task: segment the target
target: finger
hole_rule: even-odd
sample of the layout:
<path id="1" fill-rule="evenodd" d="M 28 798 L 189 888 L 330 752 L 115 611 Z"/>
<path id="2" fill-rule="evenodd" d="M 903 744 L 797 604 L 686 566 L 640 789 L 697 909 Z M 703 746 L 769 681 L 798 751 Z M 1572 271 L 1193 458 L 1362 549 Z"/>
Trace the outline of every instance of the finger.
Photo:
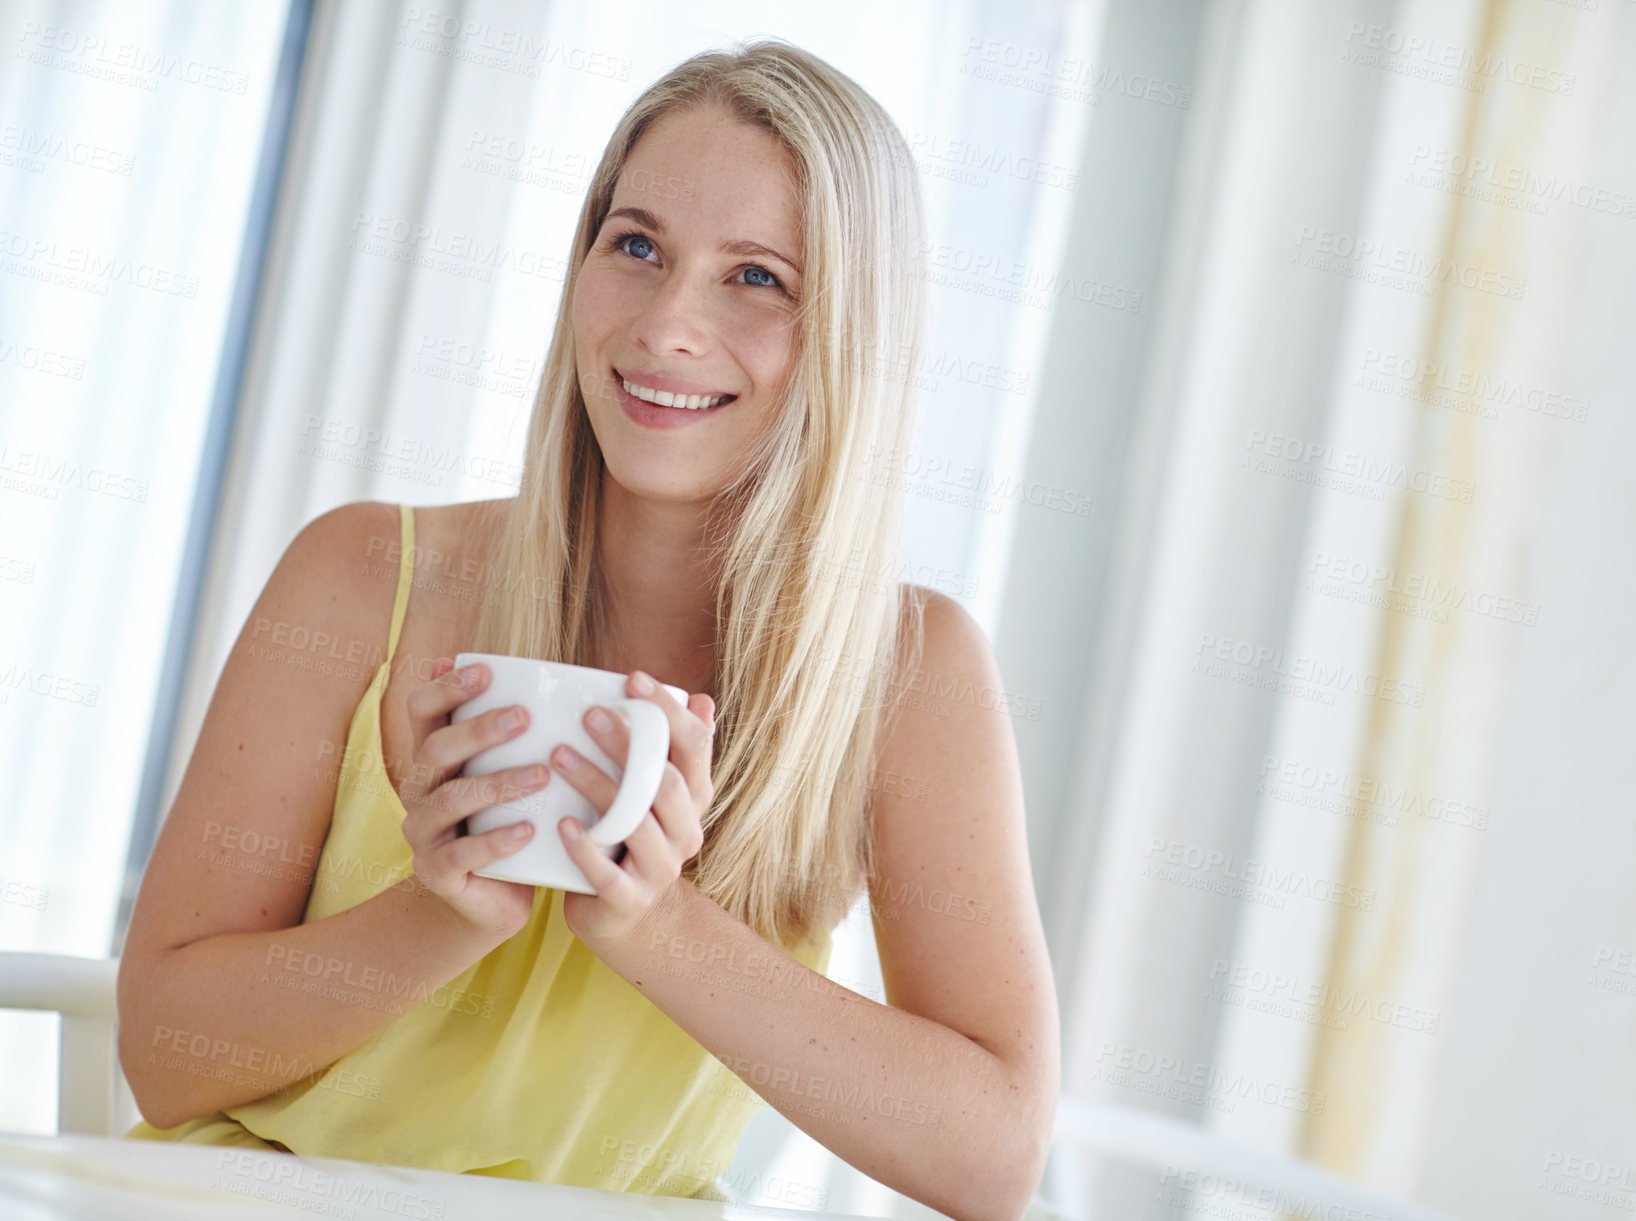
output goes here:
<path id="1" fill-rule="evenodd" d="M 557 833 L 569 857 L 578 867 L 599 898 L 616 900 L 629 897 L 629 888 L 636 884 L 626 870 L 611 860 L 584 832 L 577 820 L 570 817 L 558 821 Z M 579 834 L 569 835 L 563 832 L 570 822 L 579 830 Z"/>
<path id="2" fill-rule="evenodd" d="M 512 739 L 526 731 L 531 717 L 523 705 L 507 705 L 488 710 L 466 720 L 444 724 L 428 733 L 420 744 L 416 759 L 426 767 L 425 788 L 432 789 L 455 777 L 469 760 L 483 751 Z"/>
<path id="3" fill-rule="evenodd" d="M 459 835 L 459 825 L 465 817 L 449 805 L 453 793 L 445 786 L 428 793 L 402 795 L 406 814 L 401 830 L 404 838 L 416 853 L 429 855 L 446 841 Z"/>
<path id="4" fill-rule="evenodd" d="M 529 842 L 534 833 L 533 824 L 526 819 L 474 836 L 456 838 L 429 855 L 433 870 L 442 877 L 457 878 L 516 852 Z"/>
<path id="5" fill-rule="evenodd" d="M 712 791 L 711 774 L 714 747 L 716 706 L 713 697 L 701 692 L 690 697 L 689 708 L 705 725 L 707 732 L 699 747 L 694 766 L 687 775 L 690 790 L 699 800 L 705 800 Z"/>
<path id="6" fill-rule="evenodd" d="M 544 788 L 551 780 L 551 770 L 543 764 L 527 764 L 477 776 L 456 776 L 441 787 L 449 792 L 444 804 L 460 818 L 464 818 L 494 806 L 518 801 Z"/>
<path id="7" fill-rule="evenodd" d="M 694 696 L 689 698 L 689 704 L 685 707 L 663 686 L 643 671 L 632 671 L 628 678 L 627 687 L 629 694 L 649 700 L 659 706 L 669 721 L 672 745 L 682 744 L 688 750 L 695 751 L 709 739 L 710 731 L 707 723 L 690 710 Z M 638 689 L 644 679 L 653 686 L 649 693 Z"/>
<path id="8" fill-rule="evenodd" d="M 683 705 L 663 687 L 641 670 L 631 672 L 627 684 L 631 694 L 647 699 L 656 704 L 665 712 L 670 729 L 669 757 L 682 771 L 690 791 L 701 800 L 709 789 L 713 724 L 693 711 L 694 699 L 709 700 L 713 720 L 714 701 L 707 695 L 690 696 L 687 707 Z M 644 678 L 653 684 L 652 692 L 644 694 L 637 689 Z"/>
<path id="9" fill-rule="evenodd" d="M 419 731 L 417 736 L 424 736 L 453 709 L 486 688 L 492 676 L 488 667 L 482 663 L 473 663 L 460 670 L 454 669 L 452 659 L 440 659 L 433 669 L 431 678 L 413 689 L 405 702 L 412 724 Z M 448 668 L 443 666 L 443 660 L 449 660 Z"/>
<path id="10" fill-rule="evenodd" d="M 661 834 L 685 863 L 701 849 L 703 837 L 692 796 L 682 773 L 673 763 L 667 761 L 662 772 L 659 788 L 651 809 Z"/>
<path id="11" fill-rule="evenodd" d="M 606 814 L 618 793 L 618 784 L 597 765 L 565 743 L 552 750 L 551 769 L 561 776 L 577 791 L 587 798 L 599 814 Z"/>
<path id="12" fill-rule="evenodd" d="M 411 796 L 404 801 L 406 814 L 402 834 L 412 847 L 424 849 L 436 844 L 452 831 L 459 836 L 459 824 L 471 815 L 496 805 L 520 800 L 543 789 L 551 779 L 549 769 L 536 763 L 474 777 L 455 777 L 429 793 Z"/>
<path id="13" fill-rule="evenodd" d="M 667 884 L 675 876 L 678 850 L 670 841 L 657 819 L 650 813 L 624 843 L 628 852 L 621 866 L 626 872 L 642 879 L 644 883 L 657 887 Z"/>
<path id="14" fill-rule="evenodd" d="M 630 727 L 623 717 L 602 706 L 594 706 L 585 713 L 584 727 L 597 746 L 616 764 L 623 770 L 627 763 L 630 738 Z"/>
<path id="15" fill-rule="evenodd" d="M 447 778 L 448 768 L 421 758 L 422 746 L 426 739 L 439 728 L 448 724 L 451 711 L 486 687 L 491 677 L 490 668 L 478 662 L 456 671 L 453 659 L 439 658 L 433 665 L 428 680 L 411 689 L 405 704 L 410 723 L 413 762 L 402 792 L 422 795 L 434 789 Z"/>

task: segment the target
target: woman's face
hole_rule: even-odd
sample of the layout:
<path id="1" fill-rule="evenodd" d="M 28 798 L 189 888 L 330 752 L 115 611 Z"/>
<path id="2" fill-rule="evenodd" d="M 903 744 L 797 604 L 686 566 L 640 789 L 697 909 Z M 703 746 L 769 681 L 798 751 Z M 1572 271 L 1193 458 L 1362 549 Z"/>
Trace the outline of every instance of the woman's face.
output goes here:
<path id="1" fill-rule="evenodd" d="M 714 495 L 738 473 L 758 435 L 767 427 L 793 361 L 804 254 L 798 209 L 786 153 L 770 134 L 719 109 L 673 111 L 653 124 L 633 148 L 614 190 L 610 210 L 581 268 L 572 302 L 578 377 L 608 472 L 621 486 L 650 499 L 698 503 Z M 678 405 L 685 393 L 715 404 L 701 408 Z"/>

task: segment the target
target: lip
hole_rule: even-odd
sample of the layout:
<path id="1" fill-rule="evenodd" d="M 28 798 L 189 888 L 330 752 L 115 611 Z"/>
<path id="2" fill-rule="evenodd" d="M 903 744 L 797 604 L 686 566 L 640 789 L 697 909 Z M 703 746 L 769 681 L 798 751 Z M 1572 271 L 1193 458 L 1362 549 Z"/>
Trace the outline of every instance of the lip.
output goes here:
<path id="1" fill-rule="evenodd" d="M 724 396 L 731 392 L 670 376 L 633 369 L 621 369 L 613 367 L 615 377 L 650 389 L 678 394 L 704 396 L 712 398 Z"/>
<path id="2" fill-rule="evenodd" d="M 686 408 L 661 408 L 658 403 L 648 403 L 648 399 L 640 399 L 625 389 L 624 381 L 631 381 L 650 390 L 667 390 L 674 394 L 706 394 L 714 399 L 727 391 L 712 391 L 697 383 L 651 373 L 623 372 L 616 367 L 613 371 L 613 394 L 632 421 L 648 429 L 682 429 L 739 402 L 737 395 L 715 408 L 698 408 L 691 411 Z"/>
<path id="3" fill-rule="evenodd" d="M 732 405 L 736 398 L 718 406 L 709 408 L 691 409 L 660 406 L 635 397 L 625 390 L 616 370 L 614 392 L 625 414 L 634 422 L 645 427 L 660 429 L 678 428 L 694 424 L 707 417 L 711 417 Z M 633 382 L 655 389 L 670 389 L 664 385 L 657 385 L 634 378 L 628 378 Z M 675 393 L 706 393 L 703 391 L 671 391 Z"/>

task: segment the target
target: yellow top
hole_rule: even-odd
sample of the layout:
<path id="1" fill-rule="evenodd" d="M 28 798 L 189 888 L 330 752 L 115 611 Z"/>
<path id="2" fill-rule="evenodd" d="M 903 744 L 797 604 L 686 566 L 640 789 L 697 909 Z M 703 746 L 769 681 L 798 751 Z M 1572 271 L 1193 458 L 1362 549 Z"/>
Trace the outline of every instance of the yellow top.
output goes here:
<path id="1" fill-rule="evenodd" d="M 713 1180 L 730 1165 L 743 1128 L 765 1101 L 579 941 L 563 922 L 561 890 L 540 887 L 527 925 L 442 989 L 353 971 L 350 981 L 279 970 L 280 983 L 335 995 L 337 1001 L 408 1010 L 326 1069 L 269 1096 L 161 1131 L 142 1121 L 126 1136 L 289 1150 L 297 1153 L 662 1195 L 724 1199 Z M 400 830 L 405 812 L 381 758 L 380 709 L 413 578 L 413 514 L 402 505 L 402 561 L 385 659 L 352 717 L 338 782 L 333 818 L 302 919 L 305 924 L 353 907 L 412 874 L 412 853 Z M 832 941 L 827 933 L 790 954 L 819 973 L 827 969 Z"/>

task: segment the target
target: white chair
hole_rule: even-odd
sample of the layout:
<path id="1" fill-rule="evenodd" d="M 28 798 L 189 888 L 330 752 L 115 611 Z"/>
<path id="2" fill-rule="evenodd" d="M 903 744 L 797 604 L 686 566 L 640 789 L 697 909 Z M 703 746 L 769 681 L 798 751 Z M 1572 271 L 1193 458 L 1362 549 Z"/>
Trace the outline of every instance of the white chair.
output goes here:
<path id="1" fill-rule="evenodd" d="M 115 1032 L 118 959 L 92 959 L 40 953 L 0 952 L 0 1009 L 57 1012 L 60 1016 L 58 1128 L 62 1134 L 118 1135 L 129 1128 L 135 1108 L 118 1062 Z"/>
<path id="2" fill-rule="evenodd" d="M 1152 1112 L 1064 1097 L 1060 1099 L 1045 1180 L 1024 1214 L 1023 1221 L 1081 1221 L 1084 1214 L 1090 1160 L 1151 1168 L 1174 1176 L 1182 1187 L 1192 1183 L 1208 1197 L 1212 1191 L 1253 1198 L 1265 1191 L 1299 1215 L 1379 1217 L 1395 1221 L 1451 1221 L 1446 1214 L 1355 1184 L 1293 1157 L 1268 1153 L 1218 1134 L 1198 1124 Z M 878 1183 L 825 1151 L 816 1177 L 825 1184 L 830 1208 L 898 1221 L 928 1221 L 941 1215 Z M 776 1152 L 776 1133 L 761 1134 L 762 1147 L 752 1150 L 765 1165 Z M 1200 1204 L 1220 1203 L 1204 1198 Z"/>
<path id="3" fill-rule="evenodd" d="M 1082 1169 L 1086 1155 L 1173 1172 L 1192 1182 L 1212 1181 L 1218 1187 L 1227 1183 L 1245 1191 L 1271 1191 L 1279 1201 L 1294 1202 L 1289 1209 L 1304 1215 L 1348 1215 L 1377 1216 L 1396 1221 L 1451 1221 L 1445 1213 L 1375 1191 L 1331 1174 L 1311 1164 L 1289 1156 L 1268 1153 L 1214 1133 L 1201 1125 L 1152 1112 L 1064 1097 L 1059 1102 L 1047 1173 L 1048 1195 L 1059 1209 L 1070 1199 L 1082 1198 Z M 1319 1214 L 1306 1211 L 1313 1204 L 1321 1206 Z"/>

